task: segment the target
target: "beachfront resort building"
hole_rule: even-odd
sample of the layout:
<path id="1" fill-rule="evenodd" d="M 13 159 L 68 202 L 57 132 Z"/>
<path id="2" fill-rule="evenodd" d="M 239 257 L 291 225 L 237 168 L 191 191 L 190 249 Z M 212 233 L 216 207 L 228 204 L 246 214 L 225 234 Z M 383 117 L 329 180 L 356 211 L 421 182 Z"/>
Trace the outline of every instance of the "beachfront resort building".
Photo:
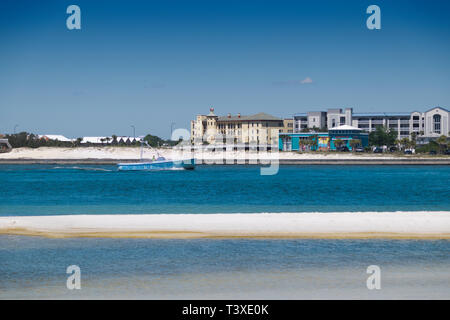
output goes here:
<path id="1" fill-rule="evenodd" d="M 398 139 L 406 138 L 411 138 L 411 134 L 415 133 L 419 142 L 425 142 L 443 135 L 449 135 L 450 127 L 450 111 L 444 108 L 436 106 L 424 112 L 415 111 L 407 113 L 394 113 L 390 112 L 382 113 L 353 113 L 353 108 L 342 108 L 328 109 L 325 113 L 324 111 L 295 114 L 293 117 L 293 133 L 298 133 L 312 129 L 321 130 L 329 130 L 339 126 L 346 125 L 358 128 L 366 132 L 372 132 L 379 126 L 385 126 L 398 133 Z"/>
<path id="2" fill-rule="evenodd" d="M 368 133 L 359 128 L 353 127 L 346 124 L 329 129 L 328 132 L 309 132 L 287 133 L 279 133 L 279 151 L 296 151 L 317 150 L 321 151 L 336 150 L 338 146 L 336 141 L 339 141 L 339 147 L 343 147 L 345 146 L 351 151 L 355 145 L 350 142 L 354 140 L 360 148 L 368 146 Z"/>
<path id="3" fill-rule="evenodd" d="M 205 115 L 197 115 L 196 119 L 191 121 L 191 142 L 195 144 L 201 144 L 206 143 L 210 144 L 225 143 L 239 144 L 278 145 L 278 133 L 284 130 L 289 130 L 289 124 L 293 125 L 293 118 L 286 121 L 282 119 L 262 112 L 254 115 L 242 115 L 239 113 L 233 117 L 230 113 L 226 116 L 217 116 L 214 112 L 214 108 L 210 108 L 209 114 Z M 290 129 L 293 130 L 292 126 Z"/>

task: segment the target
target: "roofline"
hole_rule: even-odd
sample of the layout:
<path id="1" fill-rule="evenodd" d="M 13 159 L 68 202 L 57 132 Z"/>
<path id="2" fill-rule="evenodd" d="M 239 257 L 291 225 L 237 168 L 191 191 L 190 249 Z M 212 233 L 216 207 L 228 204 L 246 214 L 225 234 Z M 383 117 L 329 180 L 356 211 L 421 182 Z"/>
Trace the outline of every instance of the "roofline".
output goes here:
<path id="1" fill-rule="evenodd" d="M 388 116 L 397 115 L 406 116 L 411 114 L 411 112 L 397 112 L 399 113 L 391 112 L 374 112 L 372 113 L 353 113 L 352 116 L 363 116 L 367 115 L 368 116 L 381 115 Z M 413 112 L 415 112 L 414 110 Z"/>
<path id="2" fill-rule="evenodd" d="M 304 132 L 292 133 L 280 132 L 279 135 L 327 135 L 330 133 L 326 132 Z"/>
<path id="3" fill-rule="evenodd" d="M 219 119 L 216 121 L 241 121 L 245 122 L 250 121 L 277 121 L 277 122 L 285 120 L 286 119 L 279 118 L 281 119 L 237 119 L 227 118 L 225 119 Z M 290 119 L 289 117 L 288 120 Z"/>
<path id="4" fill-rule="evenodd" d="M 450 112 L 450 111 L 445 108 L 439 106 L 435 106 L 425 111 L 426 112 L 428 112 L 436 108 L 438 108 L 447 112 Z"/>

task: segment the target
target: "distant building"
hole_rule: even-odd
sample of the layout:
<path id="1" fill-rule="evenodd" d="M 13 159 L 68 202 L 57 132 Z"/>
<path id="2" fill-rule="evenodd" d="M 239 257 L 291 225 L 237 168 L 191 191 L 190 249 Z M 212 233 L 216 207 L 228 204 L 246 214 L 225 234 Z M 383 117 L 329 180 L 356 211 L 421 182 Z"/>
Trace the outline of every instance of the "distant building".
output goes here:
<path id="1" fill-rule="evenodd" d="M 2 138 L 1 140 L 0 138 L 0 153 L 3 153 L 8 152 L 12 150 L 12 147 L 7 139 Z"/>
<path id="2" fill-rule="evenodd" d="M 450 111 L 441 107 L 434 107 L 424 112 L 415 111 L 408 113 L 353 113 L 353 108 L 347 108 L 343 109 L 337 108 L 324 111 L 294 114 L 293 119 L 293 133 L 299 133 L 308 129 L 325 129 L 329 130 L 338 126 L 347 125 L 361 129 L 366 132 L 372 132 L 379 126 L 385 126 L 392 130 L 396 131 L 399 139 L 407 137 L 410 138 L 412 133 L 416 134 L 419 140 L 426 141 L 444 135 L 449 135 L 450 127 Z"/>
<path id="3" fill-rule="evenodd" d="M 91 136 L 89 137 L 83 137 L 81 141 L 81 144 L 92 144 L 96 145 L 115 144 L 131 144 L 135 142 L 139 142 L 143 137 L 141 137 L 117 136 L 115 141 L 112 136 Z"/>
<path id="4" fill-rule="evenodd" d="M 281 132 L 286 133 L 293 133 L 293 119 L 283 119 L 283 128 Z"/>
<path id="5" fill-rule="evenodd" d="M 48 141 L 49 140 L 57 140 L 63 142 L 69 142 L 74 141 L 74 139 L 70 139 L 65 137 L 66 136 L 60 135 L 38 135 L 39 140 L 40 139 L 44 139 Z"/>
<path id="6" fill-rule="evenodd" d="M 225 137 L 232 140 L 233 144 L 248 144 L 250 143 L 267 145 L 277 143 L 278 139 L 278 133 L 285 129 L 284 120 L 265 113 L 260 113 L 253 115 L 244 116 L 240 114 L 233 116 L 229 114 L 226 116 L 217 116 L 214 112 L 214 108 L 211 107 L 209 115 L 197 115 L 196 119 L 191 121 L 191 142 L 197 144 L 206 142 L 210 144 L 222 143 L 226 142 Z"/>
<path id="7" fill-rule="evenodd" d="M 359 128 L 354 127 L 347 125 L 341 125 L 328 130 L 328 132 L 311 132 L 289 133 L 280 133 L 279 138 L 279 150 L 284 151 L 304 151 L 308 149 L 325 151 L 326 150 L 336 150 L 336 146 L 335 144 L 336 140 L 340 140 L 343 142 L 342 146 L 347 146 L 349 150 L 352 150 L 351 140 L 358 140 L 361 147 L 365 147 L 368 146 L 368 133 Z M 311 148 L 305 141 L 314 140 L 315 142 L 315 146 Z"/>

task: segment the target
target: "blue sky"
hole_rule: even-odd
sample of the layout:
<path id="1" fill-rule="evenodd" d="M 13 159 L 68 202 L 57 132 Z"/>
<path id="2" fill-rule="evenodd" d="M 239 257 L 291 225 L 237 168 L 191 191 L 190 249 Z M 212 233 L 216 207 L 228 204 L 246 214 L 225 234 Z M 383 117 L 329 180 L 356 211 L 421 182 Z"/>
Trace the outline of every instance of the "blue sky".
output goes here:
<path id="1" fill-rule="evenodd" d="M 135 125 L 137 136 L 149 133 L 169 137 L 171 121 L 178 127 L 189 128 L 189 122 L 196 114 L 207 113 L 213 105 L 217 114 L 266 112 L 281 117 L 288 117 L 294 113 L 338 107 L 353 107 L 356 112 L 403 112 L 426 109 L 438 105 L 449 108 L 450 94 L 450 1 L 321 1 L 218 1 L 111 1 L 43 1 L 1 0 L 0 8 L 0 132 L 12 132 L 15 125 L 20 125 L 16 130 L 45 134 L 63 134 L 69 137 L 96 135 L 132 135 L 131 125 Z M 66 25 L 66 9 L 71 3 L 81 7 L 81 30 L 67 30 Z M 376 3 L 381 9 L 381 30 L 367 30 L 365 8 Z"/>

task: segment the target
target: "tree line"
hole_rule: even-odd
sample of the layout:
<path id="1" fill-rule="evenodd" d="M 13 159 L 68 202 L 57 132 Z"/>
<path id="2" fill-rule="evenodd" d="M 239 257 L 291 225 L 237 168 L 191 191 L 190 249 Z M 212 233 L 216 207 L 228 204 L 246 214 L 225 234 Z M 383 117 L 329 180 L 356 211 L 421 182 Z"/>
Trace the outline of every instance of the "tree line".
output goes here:
<path id="1" fill-rule="evenodd" d="M 62 141 L 44 138 L 32 133 L 25 132 L 21 132 L 16 134 L 7 134 L 3 137 L 7 139 L 13 148 L 27 147 L 31 148 L 48 147 L 77 147 L 82 146 L 82 138 L 78 138 L 72 141 Z M 154 135 L 148 134 L 143 138 L 151 147 L 173 146 L 179 143 L 179 141 L 166 140 Z M 119 146 L 140 146 L 140 142 L 138 141 L 128 143 L 119 141 L 117 135 L 113 135 L 110 137 L 101 138 L 101 144 Z M 98 144 L 87 143 L 83 143 L 84 146 L 96 145 Z"/>
<path id="2" fill-rule="evenodd" d="M 450 148 L 450 143 L 447 136 L 442 135 L 436 139 L 431 141 L 427 144 L 421 146 L 417 146 L 417 133 L 415 132 L 411 133 L 411 138 L 405 137 L 401 139 L 398 139 L 397 131 L 391 130 L 384 126 L 378 126 L 375 131 L 369 132 L 369 145 L 378 147 L 382 146 L 393 147 L 400 147 L 400 149 L 416 149 L 416 152 L 425 152 L 434 151 L 443 153 Z"/>

